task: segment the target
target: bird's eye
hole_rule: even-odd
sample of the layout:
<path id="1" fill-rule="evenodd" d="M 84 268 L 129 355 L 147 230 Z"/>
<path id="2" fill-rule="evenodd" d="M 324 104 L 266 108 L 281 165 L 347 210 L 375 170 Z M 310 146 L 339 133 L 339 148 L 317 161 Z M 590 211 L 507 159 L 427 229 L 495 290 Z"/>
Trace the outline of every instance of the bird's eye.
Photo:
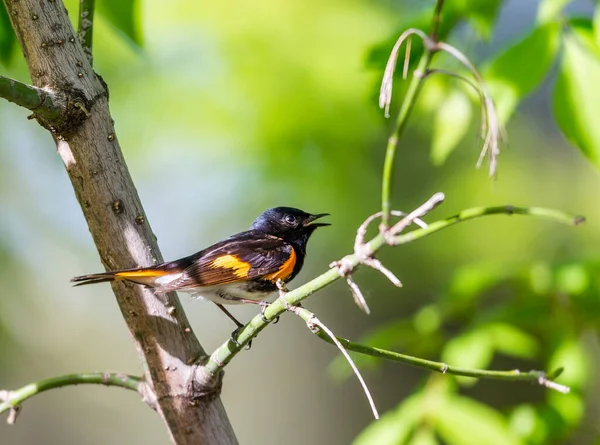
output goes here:
<path id="1" fill-rule="evenodd" d="M 287 224 L 292 225 L 294 225 L 296 222 L 296 217 L 290 214 L 288 214 L 284 216 L 284 220 Z"/>

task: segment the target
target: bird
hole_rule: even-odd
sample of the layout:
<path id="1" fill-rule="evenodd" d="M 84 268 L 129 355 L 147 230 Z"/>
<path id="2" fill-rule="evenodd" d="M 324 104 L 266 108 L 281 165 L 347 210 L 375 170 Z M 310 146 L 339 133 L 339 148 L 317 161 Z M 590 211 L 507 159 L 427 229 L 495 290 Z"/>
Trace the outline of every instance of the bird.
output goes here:
<path id="1" fill-rule="evenodd" d="M 330 214 L 326 213 L 312 214 L 291 207 L 275 207 L 265 211 L 256 218 L 249 230 L 235 234 L 192 255 L 180 259 L 151 266 L 77 276 L 71 279 L 75 286 L 117 281 L 126 281 L 152 288 L 156 294 L 179 291 L 214 302 L 240 329 L 243 325 L 222 305 L 230 305 L 248 303 L 261 305 L 261 315 L 267 305 L 264 300 L 278 291 L 279 287 L 291 281 L 303 267 L 308 240 L 317 228 L 331 225 L 317 220 Z"/>

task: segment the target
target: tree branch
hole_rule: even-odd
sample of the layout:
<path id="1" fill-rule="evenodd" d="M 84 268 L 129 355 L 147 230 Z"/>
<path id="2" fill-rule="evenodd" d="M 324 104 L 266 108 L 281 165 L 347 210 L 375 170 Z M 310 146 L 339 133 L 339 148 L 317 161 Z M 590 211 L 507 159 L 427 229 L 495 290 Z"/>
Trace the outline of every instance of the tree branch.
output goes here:
<path id="1" fill-rule="evenodd" d="M 90 65 L 93 65 L 93 53 L 92 49 L 93 39 L 93 28 L 95 8 L 95 0 L 80 0 L 80 5 L 78 17 L 78 38 L 88 58 Z"/>
<path id="2" fill-rule="evenodd" d="M 62 101 L 53 94 L 43 89 L 32 86 L 4 76 L 0 76 L 0 97 L 1 97 L 22 107 L 26 108 L 47 119 L 51 120 L 55 120 L 59 118 L 63 107 Z"/>
<path id="3" fill-rule="evenodd" d="M 114 373 L 77 373 L 50 378 L 29 384 L 21 388 L 11 391 L 0 391 L 0 414 L 10 410 L 9 416 L 7 420 L 10 424 L 14 423 L 21 404 L 26 400 L 36 395 L 49 390 L 63 387 L 84 384 L 99 384 L 107 386 L 114 386 L 136 391 L 144 396 L 145 392 L 144 389 L 145 383 L 138 377 L 124 374 Z"/>
<path id="4" fill-rule="evenodd" d="M 235 339 L 231 339 L 216 349 L 206 361 L 203 366 L 203 371 L 209 376 L 217 375 L 242 349 L 249 342 L 268 325 L 270 321 L 290 308 L 296 306 L 311 295 L 329 285 L 342 277 L 337 269 L 331 269 L 298 288 L 283 295 L 265 309 L 263 315 L 257 315 L 239 331 Z M 578 225 L 584 221 L 583 217 L 574 217 L 560 211 L 536 207 L 516 207 L 508 205 L 495 207 L 480 207 L 465 210 L 456 215 L 430 224 L 407 233 L 395 236 L 391 242 L 395 245 L 404 244 L 429 235 L 456 224 L 474 218 L 501 214 L 508 215 L 517 214 L 535 216 L 549 219 L 569 225 Z M 373 254 L 390 242 L 384 231 L 364 245 L 365 249 Z M 357 253 L 344 257 L 343 262 L 349 273 L 360 265 L 363 259 Z"/>
<path id="5" fill-rule="evenodd" d="M 108 106 L 108 93 L 102 80 L 96 75 L 71 23 L 62 0 L 43 1 L 35 0 L 3 0 L 20 44 L 35 86 L 55 90 L 66 97 L 72 116 L 62 116 L 59 123 L 38 119 L 52 133 L 102 261 L 107 270 L 112 270 L 151 265 L 163 260 L 122 154 Z M 219 397 L 222 383 L 220 375 L 207 376 L 199 370 L 197 363 L 205 354 L 191 328 L 176 294 L 156 295 L 146 287 L 115 283 L 112 287 L 123 316 L 144 367 L 144 380 L 155 397 L 157 410 L 167 425 L 172 441 L 178 445 L 237 444 L 236 438 Z"/>

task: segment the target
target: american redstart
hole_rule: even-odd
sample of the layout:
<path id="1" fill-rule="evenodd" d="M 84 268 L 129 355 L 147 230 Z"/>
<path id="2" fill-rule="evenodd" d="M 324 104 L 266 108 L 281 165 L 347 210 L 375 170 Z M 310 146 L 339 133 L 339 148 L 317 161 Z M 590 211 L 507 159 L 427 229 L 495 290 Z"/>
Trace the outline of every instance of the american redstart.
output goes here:
<path id="1" fill-rule="evenodd" d="M 263 300 L 278 290 L 277 284 L 280 279 L 283 284 L 289 282 L 301 271 L 306 253 L 306 247 L 309 238 L 316 228 L 331 225 L 327 223 L 314 223 L 314 221 L 329 214 L 310 214 L 296 208 L 278 207 L 263 212 L 253 223 L 250 230 L 236 234 L 197 253 L 181 259 L 148 267 L 121 270 L 80 276 L 71 279 L 77 286 L 119 280 L 124 280 L 150 287 L 160 294 L 172 291 L 182 291 L 212 301 L 240 327 L 242 325 L 222 306 L 226 304 L 252 303 L 264 305 Z"/>

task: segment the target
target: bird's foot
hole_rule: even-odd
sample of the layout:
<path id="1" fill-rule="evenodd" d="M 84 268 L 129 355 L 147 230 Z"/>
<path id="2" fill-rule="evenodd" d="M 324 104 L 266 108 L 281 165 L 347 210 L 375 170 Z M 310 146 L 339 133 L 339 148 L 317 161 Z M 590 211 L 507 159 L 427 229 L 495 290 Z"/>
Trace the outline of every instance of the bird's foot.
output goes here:
<path id="1" fill-rule="evenodd" d="M 273 319 L 268 319 L 265 317 L 265 313 L 266 309 L 270 306 L 270 303 L 262 301 L 260 303 L 261 308 L 260 310 L 261 320 L 265 323 L 270 323 L 272 322 L 274 324 L 278 323 L 279 319 L 279 316 L 277 316 Z"/>

